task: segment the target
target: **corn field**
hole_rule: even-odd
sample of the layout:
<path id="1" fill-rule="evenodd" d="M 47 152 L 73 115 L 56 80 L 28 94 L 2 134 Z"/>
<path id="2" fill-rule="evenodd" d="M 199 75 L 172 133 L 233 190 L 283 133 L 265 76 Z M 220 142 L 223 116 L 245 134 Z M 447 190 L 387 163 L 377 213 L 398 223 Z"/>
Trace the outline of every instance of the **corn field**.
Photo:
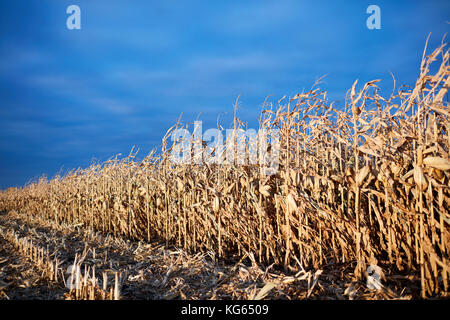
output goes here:
<path id="1" fill-rule="evenodd" d="M 0 193 L 0 209 L 43 218 L 59 224 L 82 225 L 113 236 L 149 241 L 163 241 L 191 252 L 213 252 L 218 258 L 235 259 L 252 254 L 259 263 L 293 269 L 299 264 L 306 268 L 353 262 L 355 276 L 361 278 L 369 264 L 377 264 L 401 274 L 418 274 L 421 282 L 421 294 L 423 298 L 441 295 L 449 291 L 450 213 L 450 182 L 448 89 L 450 85 L 449 51 L 444 43 L 430 54 L 423 57 L 415 87 L 411 89 L 402 87 L 388 98 L 379 95 L 378 80 L 370 81 L 360 88 L 355 81 L 343 106 L 335 106 L 327 101 L 326 93 L 316 88 L 266 106 L 260 117 L 260 127 L 267 130 L 275 128 L 280 132 L 279 168 L 276 174 L 264 176 L 258 165 L 174 164 L 169 159 L 174 145 L 169 143 L 171 131 L 184 125 L 179 123 L 168 131 L 162 142 L 162 152 L 153 152 L 139 162 L 133 152 L 126 158 L 116 158 L 48 180 L 44 177 L 21 188 L 11 188 Z M 233 130 L 244 129 L 244 124 L 235 117 Z M 432 67 L 438 71 L 431 75 Z"/>

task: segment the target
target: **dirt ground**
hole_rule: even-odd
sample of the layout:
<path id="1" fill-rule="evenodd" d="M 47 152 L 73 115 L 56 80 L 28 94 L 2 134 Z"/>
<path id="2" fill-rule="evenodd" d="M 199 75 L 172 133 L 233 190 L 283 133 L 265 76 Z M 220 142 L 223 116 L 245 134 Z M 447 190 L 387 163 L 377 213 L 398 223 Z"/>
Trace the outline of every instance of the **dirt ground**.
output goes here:
<path id="1" fill-rule="evenodd" d="M 105 277 L 107 285 L 113 284 L 116 274 L 120 275 L 119 281 L 120 299 L 307 299 L 405 299 L 418 298 L 420 283 L 415 275 L 386 275 L 383 290 L 369 290 L 363 280 L 355 280 L 352 271 L 355 266 L 351 264 L 326 266 L 319 270 L 305 270 L 299 265 L 297 270 L 284 271 L 273 266 L 260 266 L 250 257 L 226 263 L 215 258 L 213 254 L 191 254 L 173 247 L 165 247 L 164 243 L 149 243 L 126 240 L 99 233 L 82 226 L 59 225 L 52 222 L 39 220 L 26 215 L 11 212 L 0 214 L 0 299 L 38 299 L 43 300 L 66 299 L 71 296 L 65 284 L 69 274 L 62 274 L 56 281 L 48 278 L 42 267 L 33 262 L 11 242 L 12 235 L 18 239 L 25 239 L 34 245 L 47 251 L 51 259 L 59 259 L 62 270 L 66 270 L 74 261 L 76 255 L 86 254 L 82 267 L 93 271 L 99 280 L 98 286 L 102 288 Z"/>

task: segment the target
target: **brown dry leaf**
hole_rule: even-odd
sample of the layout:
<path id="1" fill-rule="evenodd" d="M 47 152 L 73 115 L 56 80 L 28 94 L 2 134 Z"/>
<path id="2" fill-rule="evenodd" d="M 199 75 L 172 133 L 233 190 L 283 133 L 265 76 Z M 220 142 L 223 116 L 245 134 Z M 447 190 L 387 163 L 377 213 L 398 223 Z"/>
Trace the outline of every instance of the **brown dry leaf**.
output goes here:
<path id="1" fill-rule="evenodd" d="M 295 201 L 293 196 L 292 193 L 289 193 L 286 199 L 286 201 L 288 205 L 289 209 L 291 212 L 295 212 L 297 210 L 297 206 L 296 201 Z"/>
<path id="2" fill-rule="evenodd" d="M 361 187 L 362 183 L 369 173 L 370 171 L 370 167 L 371 166 L 367 165 L 360 169 L 356 175 L 356 179 L 355 177 L 356 183 L 359 187 L 360 185 Z"/>
<path id="3" fill-rule="evenodd" d="M 268 197 L 270 196 L 270 193 L 269 192 L 271 188 L 269 185 L 264 185 L 259 188 L 259 191 L 263 196 Z"/>
<path id="4" fill-rule="evenodd" d="M 441 157 L 428 157 L 423 160 L 423 164 L 430 167 L 438 169 L 444 171 L 450 170 L 450 161 Z"/>
<path id="5" fill-rule="evenodd" d="M 416 166 L 414 169 L 414 180 L 417 186 L 420 191 L 424 191 L 427 187 L 427 181 L 424 175 L 423 168 L 420 166 Z"/>
<path id="6" fill-rule="evenodd" d="M 267 282 L 263 288 L 261 288 L 261 289 L 254 299 L 256 300 L 260 300 L 264 299 L 273 288 L 276 287 L 276 284 L 271 282 L 268 283 Z"/>

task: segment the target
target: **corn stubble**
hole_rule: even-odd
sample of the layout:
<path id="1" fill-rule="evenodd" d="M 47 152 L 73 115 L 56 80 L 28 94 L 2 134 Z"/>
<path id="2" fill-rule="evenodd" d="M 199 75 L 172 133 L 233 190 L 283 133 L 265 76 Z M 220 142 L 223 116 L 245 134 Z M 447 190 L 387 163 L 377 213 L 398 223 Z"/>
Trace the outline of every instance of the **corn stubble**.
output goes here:
<path id="1" fill-rule="evenodd" d="M 450 176 L 448 89 L 450 85 L 449 51 L 444 44 L 422 60 L 419 77 L 413 90 L 402 89 L 387 99 L 378 94 L 377 80 L 366 83 L 359 92 L 354 82 L 345 108 L 335 108 L 326 101 L 326 93 L 314 88 L 291 99 L 281 99 L 276 106 L 269 104 L 261 114 L 260 125 L 264 129 L 278 128 L 281 135 L 279 169 L 275 175 L 265 177 L 257 165 L 175 165 L 169 160 L 172 147 L 168 145 L 170 133 L 179 123 L 166 133 L 161 154 L 150 153 L 143 161 L 137 162 L 133 152 L 125 159 L 115 159 L 48 180 L 43 178 L 22 188 L 11 188 L 0 193 L 0 210 L 13 210 L 61 223 L 78 224 L 118 236 L 150 241 L 160 239 L 192 252 L 213 252 L 220 258 L 236 258 L 253 255 L 260 263 L 275 264 L 290 269 L 300 265 L 306 268 L 353 262 L 355 276 L 362 279 L 368 264 L 376 264 L 402 274 L 420 274 L 422 297 L 440 296 L 448 293 L 449 261 L 449 180 Z M 438 59 L 441 67 L 434 75 L 430 74 L 430 65 Z M 242 122 L 236 118 L 234 130 L 243 128 Z"/>
<path id="2" fill-rule="evenodd" d="M 87 254 L 86 247 L 81 258 L 76 253 L 74 264 L 78 268 L 72 268 L 65 274 L 62 262 L 56 256 L 58 252 L 50 253 L 48 249 L 41 247 L 33 242 L 33 240 L 26 237 L 20 237 L 18 233 L 13 230 L 6 230 L 0 226 L 0 236 L 10 242 L 16 249 L 19 254 L 33 263 L 35 268 L 42 272 L 41 277 L 56 284 L 61 284 L 71 289 L 63 295 L 65 300 L 119 300 L 120 296 L 118 276 L 116 272 L 115 277 L 115 281 L 112 285 L 108 287 L 107 273 L 103 273 L 102 289 L 99 285 L 100 281 L 95 274 L 95 266 L 92 270 L 84 264 L 84 274 L 81 270 L 82 263 Z"/>

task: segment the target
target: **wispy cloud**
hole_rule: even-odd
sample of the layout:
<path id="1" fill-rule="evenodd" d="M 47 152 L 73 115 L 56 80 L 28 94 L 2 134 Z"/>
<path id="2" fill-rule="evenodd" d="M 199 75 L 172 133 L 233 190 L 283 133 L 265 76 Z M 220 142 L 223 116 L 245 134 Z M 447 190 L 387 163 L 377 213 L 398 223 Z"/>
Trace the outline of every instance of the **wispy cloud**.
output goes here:
<path id="1" fill-rule="evenodd" d="M 29 46 L 14 44 L 7 44 L 0 47 L 0 55 L 3 59 L 0 59 L 0 72 L 4 74 L 10 74 L 14 72 L 27 70 L 31 67 L 35 66 L 44 65 L 49 62 L 49 58 L 48 54 L 41 49 L 37 49 Z"/>
<path id="2" fill-rule="evenodd" d="M 42 76 L 33 76 L 27 79 L 24 79 L 29 86 L 38 88 L 46 93 L 65 96 L 65 98 L 80 102 L 82 103 L 81 109 L 85 108 L 83 105 L 87 105 L 91 108 L 97 109 L 104 112 L 116 115 L 125 115 L 133 113 L 134 109 L 133 107 L 120 99 L 110 97 L 99 89 L 88 79 L 78 79 L 73 77 L 62 75 L 46 75 Z"/>

